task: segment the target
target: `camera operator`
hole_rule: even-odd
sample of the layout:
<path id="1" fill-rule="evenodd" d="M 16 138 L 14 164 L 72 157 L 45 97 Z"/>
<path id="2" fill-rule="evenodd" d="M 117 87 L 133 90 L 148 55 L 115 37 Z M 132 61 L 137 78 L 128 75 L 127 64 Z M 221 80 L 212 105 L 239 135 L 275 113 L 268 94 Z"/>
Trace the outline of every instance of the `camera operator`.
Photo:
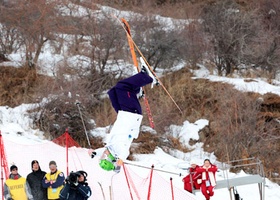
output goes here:
<path id="1" fill-rule="evenodd" d="M 87 173 L 84 171 L 79 171 L 75 172 L 71 172 L 69 176 L 67 177 L 65 181 L 65 185 L 63 189 L 61 190 L 60 195 L 60 200 L 87 200 L 91 195 L 91 190 L 86 181 Z"/>

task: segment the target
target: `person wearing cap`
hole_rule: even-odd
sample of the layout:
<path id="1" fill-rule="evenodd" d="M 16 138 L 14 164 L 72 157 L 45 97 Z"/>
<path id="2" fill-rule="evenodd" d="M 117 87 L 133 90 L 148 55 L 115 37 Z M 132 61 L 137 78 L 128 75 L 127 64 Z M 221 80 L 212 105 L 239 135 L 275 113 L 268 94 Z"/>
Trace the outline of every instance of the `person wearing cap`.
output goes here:
<path id="1" fill-rule="evenodd" d="M 101 168 L 107 171 L 112 171 L 119 172 L 124 160 L 129 156 L 130 151 L 129 151 L 132 141 L 138 137 L 141 123 L 143 118 L 142 113 L 141 106 L 138 99 L 141 88 L 146 85 L 154 82 L 155 78 L 147 66 L 142 63 L 142 71 L 130 77 L 120 81 L 112 88 L 108 92 L 111 103 L 113 107 L 117 113 L 117 118 L 110 132 L 109 139 L 105 147 L 101 151 L 99 165 Z M 89 150 L 89 154 L 90 154 L 92 158 L 96 156 L 98 152 L 93 150 Z"/>
<path id="2" fill-rule="evenodd" d="M 18 169 L 16 165 L 12 165 L 10 168 L 10 172 L 11 172 L 8 179 L 6 181 L 4 185 L 4 196 L 6 200 L 34 200 L 34 199 L 31 193 L 29 185 L 26 181 L 26 179 L 22 177 L 18 173 Z"/>
<path id="3" fill-rule="evenodd" d="M 218 169 L 216 165 L 212 164 L 209 159 L 205 159 L 204 161 L 204 165 L 199 167 L 197 170 L 197 172 L 201 174 L 201 191 L 203 195 L 204 195 L 206 200 L 210 200 L 210 196 L 211 198 L 214 194 L 214 188 L 216 185 L 216 180 L 215 173 L 216 173 Z"/>
<path id="4" fill-rule="evenodd" d="M 60 200 L 87 200 L 91 195 L 91 189 L 88 185 L 87 180 L 87 174 L 85 171 L 81 170 L 76 172 L 71 172 L 69 176 L 68 175 L 65 181 L 65 185 L 61 191 L 60 192 Z"/>
<path id="5" fill-rule="evenodd" d="M 42 187 L 42 181 L 46 173 L 47 172 L 42 171 L 40 167 L 39 163 L 36 159 L 31 162 L 31 166 L 32 172 L 28 174 L 27 179 L 27 181 L 30 186 L 32 195 L 33 195 L 34 200 L 47 200 L 47 189 Z"/>
<path id="6" fill-rule="evenodd" d="M 184 189 L 191 193 L 193 192 L 193 189 L 198 189 L 200 188 L 200 184 L 196 181 L 201 177 L 201 174 L 197 172 L 197 169 L 200 167 L 197 165 L 197 161 L 193 160 L 191 160 L 190 163 L 191 167 L 189 169 L 189 174 L 181 180 L 184 182 Z"/>
<path id="7" fill-rule="evenodd" d="M 60 192 L 63 187 L 64 179 L 65 181 L 64 173 L 58 170 L 57 171 L 57 166 L 55 161 L 50 161 L 49 163 L 50 173 L 47 173 L 43 179 L 42 182 L 43 187 L 48 189 L 47 190 L 48 200 L 59 200 L 59 196 Z"/>

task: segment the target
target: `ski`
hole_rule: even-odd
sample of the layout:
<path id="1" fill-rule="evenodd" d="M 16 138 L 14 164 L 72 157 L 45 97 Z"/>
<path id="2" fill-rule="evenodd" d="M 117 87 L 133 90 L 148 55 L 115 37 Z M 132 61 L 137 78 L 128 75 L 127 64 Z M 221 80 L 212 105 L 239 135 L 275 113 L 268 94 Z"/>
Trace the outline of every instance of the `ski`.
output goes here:
<path id="1" fill-rule="evenodd" d="M 121 20 L 126 31 L 128 42 L 130 49 L 134 66 L 135 66 L 138 72 L 140 72 L 140 68 L 139 68 L 137 59 L 134 47 L 134 44 L 131 36 L 130 27 L 127 21 L 123 18 L 121 18 Z M 148 118 L 150 126 L 150 127 L 154 129 L 154 123 L 152 114 L 148 100 L 147 95 L 145 91 L 144 87 L 142 88 L 143 94 L 143 98 L 146 110 L 146 111 Z"/>
<path id="2" fill-rule="evenodd" d="M 111 15 L 115 18 L 116 18 L 123 28 L 127 34 L 127 36 L 132 44 L 133 46 L 133 50 L 135 46 L 135 48 L 142 58 L 150 70 L 154 77 L 156 77 L 158 83 L 163 89 L 172 101 L 176 107 L 177 107 L 181 114 L 183 114 L 183 112 L 182 110 L 171 95 L 163 84 L 154 71 L 147 61 L 143 54 L 139 48 L 135 43 L 130 34 L 130 29 L 128 33 L 128 31 L 125 26 L 124 21 L 126 21 L 126 20 L 122 18 L 121 20 L 117 17 L 113 15 Z M 128 23 L 127 24 L 128 26 Z"/>
<path id="3" fill-rule="evenodd" d="M 99 185 L 102 193 L 103 199 L 106 200 L 104 191 L 101 183 L 99 181 L 98 183 Z"/>

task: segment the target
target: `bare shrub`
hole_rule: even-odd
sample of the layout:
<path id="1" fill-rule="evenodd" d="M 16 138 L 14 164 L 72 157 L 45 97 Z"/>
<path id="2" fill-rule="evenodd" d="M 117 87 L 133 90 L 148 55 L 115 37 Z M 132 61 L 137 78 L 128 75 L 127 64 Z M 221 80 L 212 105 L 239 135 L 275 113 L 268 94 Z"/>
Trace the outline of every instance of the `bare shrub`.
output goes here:
<path id="1" fill-rule="evenodd" d="M 33 65 L 36 65 L 43 46 L 46 41 L 53 38 L 53 36 L 55 25 L 55 13 L 59 13 L 55 9 L 57 2 L 47 2 L 43 0 L 38 0 L 36 1 L 15 1 L 15 4 L 2 10 L 2 16 L 1 22 L 10 29 L 14 29 L 19 33 L 20 39 L 18 38 L 21 43 L 25 49 L 27 66 L 34 67 Z"/>
<path id="2" fill-rule="evenodd" d="M 206 5 L 202 17 L 205 30 L 209 35 L 210 39 L 213 46 L 213 52 L 212 59 L 216 64 L 219 75 L 228 75 L 232 73 L 234 68 L 239 66 L 240 64 L 244 64 L 247 59 L 243 58 L 247 56 L 243 49 L 250 49 L 254 38 L 257 38 L 257 34 L 260 28 L 257 15 L 254 10 L 245 11 L 237 4 L 232 0 L 228 0 L 224 1 L 220 1 L 215 4 Z"/>
<path id="3" fill-rule="evenodd" d="M 161 147 L 164 151 L 168 153 L 173 149 L 177 149 L 183 152 L 189 152 L 189 149 L 185 147 L 185 145 L 180 142 L 180 138 L 175 138 L 171 136 L 168 136 L 164 137 L 160 135 L 147 132 L 140 132 L 138 138 L 133 141 L 133 144 L 130 150 L 131 154 L 130 159 L 133 159 L 132 154 L 149 154 L 154 152 L 154 151 L 157 147 Z"/>
<path id="4" fill-rule="evenodd" d="M 172 124 L 182 124 L 186 120 L 193 122 L 201 118 L 210 118 L 211 114 L 210 109 L 215 109 L 216 103 L 213 98 L 214 92 L 213 87 L 215 87 L 206 80 L 192 80 L 191 78 L 192 74 L 186 68 L 179 71 L 166 75 L 162 81 L 164 85 L 173 98 L 181 109 L 183 113 L 180 113 L 179 109 L 175 105 L 163 89 L 159 86 L 156 88 L 147 91 L 151 108 L 154 118 L 156 128 L 159 134 L 164 134 L 165 128 Z"/>
<path id="5" fill-rule="evenodd" d="M 217 99 L 219 103 L 218 111 L 215 114 L 215 131 L 219 136 L 215 138 L 219 141 L 212 141 L 215 147 L 215 152 L 221 157 L 227 160 L 234 160 L 239 159 L 245 156 L 247 159 L 251 154 L 251 148 L 255 145 L 257 134 L 257 118 L 259 110 L 258 107 L 258 102 L 254 101 L 247 97 L 247 94 L 240 93 L 233 90 L 219 90 L 220 98 Z M 231 98 L 225 98 L 226 96 Z"/>
<path id="6" fill-rule="evenodd" d="M 27 69 L 22 67 L 21 68 L 7 67 L 1 67 L 0 70 L 1 79 L 0 84 L 0 105 L 7 105 L 13 107 L 18 105 L 22 103 L 29 103 L 33 102 L 34 88 L 38 83 L 38 81 L 37 76 L 35 71 L 31 69 Z"/>
<path id="7" fill-rule="evenodd" d="M 280 12 L 280 2 L 276 0 L 270 0 L 266 1 L 262 0 L 256 4 L 252 4 L 252 7 L 258 9 L 258 14 L 262 17 L 260 22 L 262 29 L 258 33 L 258 40 L 254 40 L 254 46 L 251 48 L 252 54 L 249 55 L 252 60 L 251 63 L 255 63 L 255 66 L 259 66 L 263 69 L 266 70 L 272 74 L 272 78 L 276 78 L 274 77 L 279 69 L 279 65 L 280 59 L 279 61 L 280 49 L 280 38 L 279 34 L 280 26 L 280 18 L 278 14 L 276 14 Z"/>
<path id="8" fill-rule="evenodd" d="M 210 132 L 204 137 L 205 141 L 204 148 L 210 152 L 214 151 L 221 161 L 235 160 L 240 159 L 245 159 L 253 157 L 257 157 L 263 161 L 266 169 L 266 173 L 273 171 L 278 173 L 279 171 L 276 164 L 279 160 L 276 153 L 279 149 L 279 136 L 277 136 L 279 131 L 279 123 L 277 119 L 279 116 L 279 109 L 273 109 L 273 111 L 269 109 L 271 105 L 265 98 L 264 102 L 259 100 L 259 94 L 249 94 L 223 88 L 217 88 L 216 92 L 220 95 L 215 96 L 218 106 L 211 119 L 210 128 Z M 247 172 L 250 172 L 251 168 L 247 168 Z"/>
<path id="9" fill-rule="evenodd" d="M 20 42 L 20 36 L 16 28 L 10 27 L 4 24 L 1 24 L 0 27 L 0 53 L 1 55 L 5 55 L 9 54 L 13 52 L 17 52 L 21 45 Z"/>
<path id="10" fill-rule="evenodd" d="M 271 96 L 265 97 L 263 102 L 259 100 L 260 94 L 239 92 L 230 85 L 221 83 L 210 83 L 206 80 L 191 80 L 191 74 L 185 69 L 165 76 L 163 82 L 171 94 L 183 111 L 182 116 L 163 90 L 159 88 L 149 91 L 149 98 L 157 131 L 159 135 L 165 133 L 167 127 L 171 124 L 181 124 L 185 119 L 194 122 L 198 119 L 205 118 L 209 120 L 211 124 L 200 132 L 200 141 L 204 143 L 204 149 L 210 152 L 214 152 L 221 161 L 226 161 L 244 158 L 257 157 L 264 161 L 267 172 L 276 172 L 280 171 L 276 167 L 279 160 L 277 154 L 279 147 L 279 138 L 278 134 L 279 130 L 279 98 Z"/>
<path id="11" fill-rule="evenodd" d="M 40 111 L 36 117 L 35 124 L 43 131 L 44 131 L 46 136 L 50 139 L 54 139 L 58 137 L 65 132 L 66 128 L 67 129 L 72 138 L 76 141 L 82 146 L 87 146 L 86 138 L 82 120 L 81 117 L 82 116 L 84 120 L 86 131 L 93 129 L 94 125 L 89 118 L 90 116 L 87 111 L 83 106 L 80 106 L 81 110 L 81 114 L 79 111 L 76 104 L 71 99 L 67 99 L 63 96 L 59 96 L 56 98 L 52 98 L 48 103 L 44 104 Z"/>
<path id="12" fill-rule="evenodd" d="M 180 47 L 178 48 L 182 56 L 183 54 L 184 59 L 190 63 L 192 68 L 195 68 L 197 64 L 207 57 L 207 53 L 210 49 L 208 40 L 202 29 L 202 26 L 198 19 L 193 21 L 190 24 L 184 28 L 181 34 L 182 40 L 185 42 L 182 42 Z"/>
<path id="13" fill-rule="evenodd" d="M 258 152 L 265 163 L 266 172 L 268 177 L 273 177 L 270 175 L 274 172 L 280 174 L 279 168 L 277 163 L 279 163 L 280 159 L 278 155 L 280 148 L 279 142 L 280 138 L 279 134 L 280 128 L 279 117 L 280 119 L 280 100 L 278 95 L 269 93 L 263 96 L 263 101 L 261 101 L 261 106 L 258 123 L 259 131 L 259 145 L 255 147 L 255 151 Z"/>
<path id="14" fill-rule="evenodd" d="M 106 89 L 102 86 L 102 82 L 94 84 L 88 87 L 84 87 L 90 83 L 87 79 L 83 79 L 83 76 L 79 78 L 79 73 L 75 70 L 68 70 L 70 69 L 61 67 L 54 78 L 40 82 L 42 83 L 37 88 L 37 94 L 43 97 L 48 97 L 49 102 L 41 106 L 42 110 L 36 118 L 35 124 L 51 138 L 55 138 L 64 132 L 67 127 L 71 135 L 80 145 L 87 144 L 85 139 L 84 130 L 79 111 L 76 103 L 78 102 L 81 107 L 83 117 L 85 121 L 87 131 L 91 130 L 95 126 L 90 119 L 97 119 L 98 126 L 103 126 L 108 125 L 110 121 L 113 121 L 112 116 L 112 109 L 108 102 L 104 104 L 104 97 L 101 97 L 101 93 Z M 98 72 L 95 77 L 99 81 Z"/>
<path id="15" fill-rule="evenodd" d="M 136 31 L 137 34 L 133 34 L 132 36 L 135 42 L 139 47 L 141 51 L 146 58 L 148 62 L 153 68 L 155 70 L 158 68 L 162 68 L 167 69 L 172 67 L 176 64 L 181 61 L 183 57 L 181 52 L 179 50 L 182 45 L 184 45 L 184 41 L 180 33 L 181 29 L 170 29 L 166 30 L 166 28 L 159 24 L 154 17 L 145 17 L 140 19 L 138 18 L 129 21 L 133 33 Z M 141 30 L 141 32 L 137 32 L 137 30 Z"/>
<path id="16" fill-rule="evenodd" d="M 131 152 L 132 151 L 135 153 L 148 154 L 154 151 L 157 146 L 158 146 L 159 142 L 159 136 L 151 134 L 152 133 L 144 132 L 145 133 L 141 132 L 139 134 L 139 137 L 133 142 L 137 144 L 137 148 L 131 148 Z M 154 139 L 151 139 L 152 138 Z"/>

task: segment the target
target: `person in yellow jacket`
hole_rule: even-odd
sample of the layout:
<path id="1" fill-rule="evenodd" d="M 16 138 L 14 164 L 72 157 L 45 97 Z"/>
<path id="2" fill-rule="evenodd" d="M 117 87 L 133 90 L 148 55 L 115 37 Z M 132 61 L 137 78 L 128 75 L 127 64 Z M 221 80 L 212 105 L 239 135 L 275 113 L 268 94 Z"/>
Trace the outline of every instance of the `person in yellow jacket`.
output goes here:
<path id="1" fill-rule="evenodd" d="M 58 170 L 57 171 L 57 166 L 55 161 L 50 161 L 49 165 L 50 171 L 50 173 L 47 173 L 43 179 L 42 182 L 43 187 L 46 188 L 47 188 L 48 198 L 50 200 L 59 200 L 59 196 L 60 192 L 63 187 L 63 185 L 65 178 L 64 173 Z"/>
<path id="2" fill-rule="evenodd" d="M 10 174 L 8 179 L 5 181 L 4 190 L 4 196 L 6 200 L 34 200 L 28 183 L 27 183 L 25 178 L 21 177 L 18 173 L 18 169 L 16 165 L 12 165 L 10 168 L 10 170 L 11 174 Z"/>

